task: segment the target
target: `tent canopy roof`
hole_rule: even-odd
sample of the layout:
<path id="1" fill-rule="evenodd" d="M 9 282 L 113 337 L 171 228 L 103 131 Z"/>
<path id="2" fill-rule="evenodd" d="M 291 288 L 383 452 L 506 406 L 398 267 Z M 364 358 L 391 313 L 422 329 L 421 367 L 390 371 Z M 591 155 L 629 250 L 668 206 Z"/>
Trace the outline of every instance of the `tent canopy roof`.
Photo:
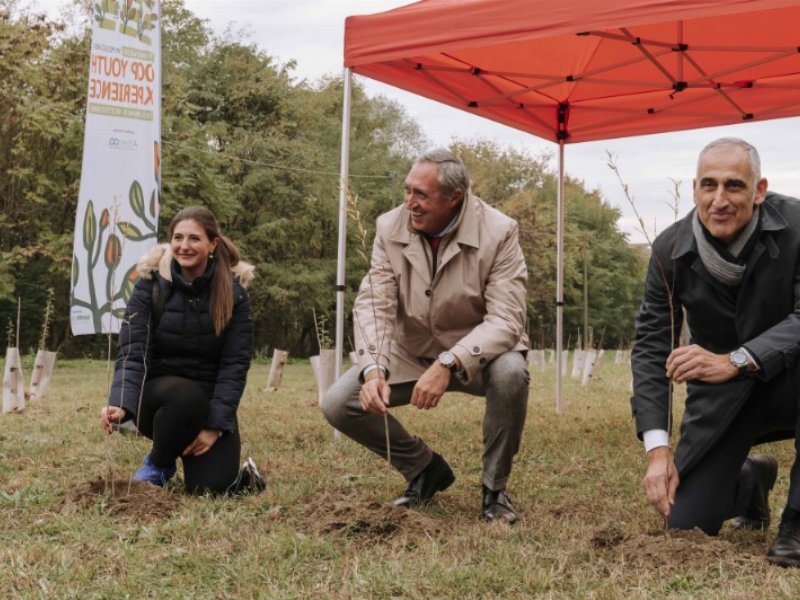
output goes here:
<path id="1" fill-rule="evenodd" d="M 347 18 L 345 26 L 345 65 L 360 74 L 553 141 L 578 142 L 800 115 L 800 4 L 797 0 L 502 0 L 425 0 L 382 13 Z"/>

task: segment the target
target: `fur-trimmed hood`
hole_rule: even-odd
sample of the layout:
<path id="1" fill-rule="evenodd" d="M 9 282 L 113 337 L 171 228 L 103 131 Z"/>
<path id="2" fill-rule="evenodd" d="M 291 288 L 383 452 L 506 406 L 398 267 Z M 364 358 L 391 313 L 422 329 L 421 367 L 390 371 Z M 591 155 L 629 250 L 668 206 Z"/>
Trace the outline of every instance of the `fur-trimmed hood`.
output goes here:
<path id="1" fill-rule="evenodd" d="M 172 252 L 168 243 L 153 246 L 145 255 L 141 257 L 137 263 L 137 271 L 140 277 L 147 279 L 152 278 L 152 274 L 157 271 L 165 280 L 171 281 L 171 270 Z M 241 261 L 231 269 L 232 273 L 238 277 L 240 285 L 244 288 L 248 287 L 249 283 L 253 280 L 254 276 L 255 267 L 249 263 Z"/>

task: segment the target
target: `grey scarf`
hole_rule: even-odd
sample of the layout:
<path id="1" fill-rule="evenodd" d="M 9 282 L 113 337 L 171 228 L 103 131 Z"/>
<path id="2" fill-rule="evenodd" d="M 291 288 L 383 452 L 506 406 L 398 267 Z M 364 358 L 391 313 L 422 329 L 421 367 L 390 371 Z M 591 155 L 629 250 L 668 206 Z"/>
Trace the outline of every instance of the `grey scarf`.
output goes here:
<path id="1" fill-rule="evenodd" d="M 706 239 L 699 220 L 699 212 L 695 211 L 692 226 L 693 232 L 697 245 L 700 258 L 707 271 L 716 279 L 727 286 L 736 286 L 740 284 L 745 270 L 745 266 L 730 262 L 721 257 L 712 244 Z M 733 242 L 726 247 L 729 253 L 737 258 L 746 245 L 757 228 L 759 220 L 759 207 L 755 206 L 750 221 Z"/>

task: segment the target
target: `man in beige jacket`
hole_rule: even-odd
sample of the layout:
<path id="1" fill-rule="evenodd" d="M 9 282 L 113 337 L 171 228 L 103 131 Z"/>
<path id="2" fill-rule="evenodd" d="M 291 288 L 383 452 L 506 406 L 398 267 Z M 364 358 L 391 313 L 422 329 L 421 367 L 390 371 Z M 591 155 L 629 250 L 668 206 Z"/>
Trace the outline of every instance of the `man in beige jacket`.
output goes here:
<path id="1" fill-rule="evenodd" d="M 358 365 L 349 370 L 327 391 L 322 408 L 331 425 L 378 455 L 387 456 L 384 416 L 390 408 L 408 404 L 420 409 L 435 409 L 446 390 L 455 390 L 487 398 L 483 429 L 482 515 L 485 519 L 515 523 L 517 516 L 505 490 L 514 456 L 518 450 L 526 416 L 529 379 L 526 361 L 527 337 L 525 332 L 527 267 L 519 244 L 517 223 L 469 192 L 469 176 L 462 162 L 448 150 L 436 149 L 417 158 L 405 181 L 405 203 L 378 218 L 369 274 L 363 280 L 353 310 Z M 417 437 L 410 435 L 392 415 L 388 414 L 391 463 L 408 481 L 408 489 L 394 504 L 409 507 L 429 502 L 435 493 L 449 487 L 456 478 L 447 462 Z"/>

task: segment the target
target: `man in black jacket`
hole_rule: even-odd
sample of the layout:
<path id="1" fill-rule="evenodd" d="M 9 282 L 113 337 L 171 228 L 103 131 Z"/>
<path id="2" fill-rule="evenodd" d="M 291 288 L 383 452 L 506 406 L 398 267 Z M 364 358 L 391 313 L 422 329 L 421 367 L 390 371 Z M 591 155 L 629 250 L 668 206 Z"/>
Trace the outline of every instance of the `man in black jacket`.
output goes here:
<path id="1" fill-rule="evenodd" d="M 653 245 L 632 357 L 634 393 L 631 401 L 638 434 L 645 444 L 648 468 L 643 482 L 648 501 L 667 519 L 670 527 L 684 529 L 696 527 L 715 535 L 724 521 L 735 517 L 734 526 L 753 529 L 768 527 L 770 518 L 768 496 L 777 476 L 777 462 L 769 456 L 747 456 L 752 446 L 766 441 L 796 437 L 800 344 L 800 201 L 767 191 L 767 180 L 761 177 L 759 153 L 749 144 L 736 138 L 724 138 L 707 145 L 700 154 L 694 186 L 695 210 L 661 234 Z M 796 459 L 792 467 L 789 495 L 777 539 L 768 552 L 769 559 L 783 565 L 800 566 L 800 465 Z M 679 443 L 673 456 L 667 435 L 671 427 L 670 382 L 687 383 L 687 396 Z M 676 347 L 684 313 L 692 339 L 688 346 Z"/>

